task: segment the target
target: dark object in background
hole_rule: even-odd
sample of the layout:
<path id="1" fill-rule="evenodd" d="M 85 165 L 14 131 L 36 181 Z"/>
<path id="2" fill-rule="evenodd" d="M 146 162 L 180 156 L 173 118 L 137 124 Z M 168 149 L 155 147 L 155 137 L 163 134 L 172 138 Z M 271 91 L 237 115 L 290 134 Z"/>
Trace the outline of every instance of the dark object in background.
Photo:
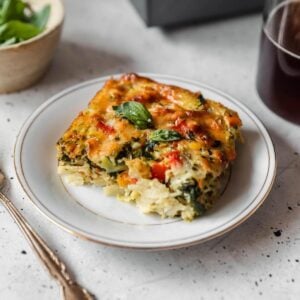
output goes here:
<path id="1" fill-rule="evenodd" d="M 285 1 L 273 1 L 273 5 L 267 8 L 265 22 L 262 31 L 256 83 L 258 93 L 263 102 L 274 112 L 286 119 L 300 125 L 300 41 L 299 37 L 300 29 L 300 1 Z"/>
<path id="2" fill-rule="evenodd" d="M 264 0 L 130 0 L 145 22 L 147 26 L 163 26 L 174 25 L 199 21 L 207 21 L 213 19 L 232 16 L 260 10 L 263 8 Z"/>

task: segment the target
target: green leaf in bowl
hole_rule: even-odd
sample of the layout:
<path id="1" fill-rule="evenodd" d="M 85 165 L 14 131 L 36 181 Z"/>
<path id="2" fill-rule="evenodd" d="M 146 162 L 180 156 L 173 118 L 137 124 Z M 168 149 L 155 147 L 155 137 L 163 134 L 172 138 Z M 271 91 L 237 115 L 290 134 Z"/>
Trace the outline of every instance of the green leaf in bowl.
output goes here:
<path id="1" fill-rule="evenodd" d="M 7 46 L 12 45 L 19 42 L 19 40 L 15 37 L 13 37 L 0 44 L 0 48 L 2 46 Z"/>
<path id="2" fill-rule="evenodd" d="M 41 33 L 45 28 L 49 18 L 51 9 L 50 5 L 45 5 L 40 11 L 36 12 L 31 8 L 30 4 L 22 0 L 0 0 L 0 46 L 11 45 L 31 38 Z"/>
<path id="3" fill-rule="evenodd" d="M 45 28 L 49 18 L 51 9 L 50 5 L 46 5 L 38 12 L 33 13 L 33 14 L 30 20 L 30 23 L 34 25 L 42 30 Z"/>
<path id="4" fill-rule="evenodd" d="M 0 43 L 6 42 L 8 40 L 15 38 L 19 40 L 26 40 L 31 38 L 37 35 L 41 32 L 41 29 L 31 24 L 26 23 L 21 21 L 13 20 L 15 21 L 10 21 L 0 26 Z"/>
<path id="5" fill-rule="evenodd" d="M 26 3 L 20 0 L 4 0 L 0 1 L 0 25 L 1 25 L 11 20 L 19 20 L 24 21 L 26 20 L 25 9 L 28 5 Z"/>

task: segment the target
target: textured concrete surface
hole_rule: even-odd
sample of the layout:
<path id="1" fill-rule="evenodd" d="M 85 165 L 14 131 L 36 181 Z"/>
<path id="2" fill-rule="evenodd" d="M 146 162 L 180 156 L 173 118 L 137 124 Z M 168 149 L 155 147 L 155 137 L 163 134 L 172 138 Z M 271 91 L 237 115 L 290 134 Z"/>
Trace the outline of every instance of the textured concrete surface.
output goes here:
<path id="1" fill-rule="evenodd" d="M 147 30 L 128 2 L 120 0 L 84 1 L 66 0 L 67 16 L 62 41 L 49 72 L 35 87 L 19 93 L 0 96 L 0 165 L 10 179 L 11 185 L 9 195 L 25 216 L 67 264 L 78 280 L 100 299 L 235 299 L 299 299 L 300 289 L 300 142 L 300 128 L 283 120 L 270 112 L 261 104 L 254 87 L 259 35 L 261 20 L 259 14 L 219 22 L 166 30 L 152 28 Z M 201 81 L 217 87 L 234 96 L 247 105 L 263 120 L 275 143 L 278 159 L 278 174 L 273 190 L 264 205 L 246 222 L 226 235 L 201 245 L 179 250 L 149 253 L 111 248 L 81 240 L 66 233 L 44 218 L 29 201 L 17 182 L 13 165 L 13 148 L 17 134 L 25 120 L 33 110 L 54 94 L 71 85 L 99 76 L 128 71 L 154 72 L 181 76 Z M 0 205 L 0 299 L 20 299 L 24 300 L 47 299 L 59 299 L 59 289 L 40 264 L 7 212 Z"/>

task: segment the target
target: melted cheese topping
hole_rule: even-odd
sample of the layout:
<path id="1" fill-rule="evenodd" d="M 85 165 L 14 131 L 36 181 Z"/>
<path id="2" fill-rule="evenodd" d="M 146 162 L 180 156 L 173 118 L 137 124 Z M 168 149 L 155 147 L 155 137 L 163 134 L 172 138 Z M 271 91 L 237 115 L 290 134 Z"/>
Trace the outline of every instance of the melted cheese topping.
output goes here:
<path id="1" fill-rule="evenodd" d="M 236 142 L 240 136 L 239 129 L 242 124 L 237 113 L 214 101 L 204 98 L 200 92 L 195 93 L 179 87 L 159 83 L 147 78 L 141 77 L 135 74 L 127 74 L 118 79 L 109 79 L 100 91 L 93 98 L 86 109 L 80 113 L 60 139 L 57 144 L 59 165 L 73 165 L 77 166 L 89 164 L 91 169 L 104 170 L 116 174 L 114 181 L 121 187 L 134 184 L 137 179 L 158 179 L 174 191 L 180 176 L 184 178 L 192 177 L 196 179 L 201 189 L 208 185 L 210 178 L 219 178 L 236 157 Z M 154 124 L 153 128 L 141 130 L 137 128 L 125 118 L 119 117 L 114 110 L 113 107 L 129 101 L 134 101 L 142 103 L 150 113 Z M 152 144 L 151 156 L 145 154 L 145 149 L 151 132 L 158 129 L 169 129 L 177 131 L 183 138 L 177 141 Z M 174 178 L 175 174 L 181 174 Z"/>

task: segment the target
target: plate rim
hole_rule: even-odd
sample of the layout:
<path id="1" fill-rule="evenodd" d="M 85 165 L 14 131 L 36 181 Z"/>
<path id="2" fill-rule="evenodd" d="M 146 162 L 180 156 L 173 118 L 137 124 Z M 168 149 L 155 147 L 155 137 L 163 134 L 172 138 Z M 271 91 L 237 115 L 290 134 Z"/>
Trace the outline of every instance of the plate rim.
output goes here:
<path id="1" fill-rule="evenodd" d="M 254 214 L 265 201 L 271 190 L 276 176 L 277 164 L 276 151 L 271 137 L 262 121 L 246 105 L 230 95 L 216 88 L 196 80 L 192 80 L 177 76 L 161 74 L 138 72 L 139 75 L 149 77 L 155 80 L 163 79 L 172 81 L 175 80 L 180 82 L 194 85 L 211 91 L 227 99 L 243 110 L 254 121 L 256 126 L 260 129 L 262 134 L 266 141 L 266 145 L 271 154 L 270 160 L 271 172 L 265 177 L 265 183 L 261 189 L 262 192 L 268 183 L 267 190 L 261 195 L 257 196 L 259 200 L 256 200 L 255 206 L 251 208 L 251 204 L 245 210 L 246 214 L 240 218 L 237 216 L 231 221 L 229 225 L 221 225 L 221 229 L 209 236 L 197 238 L 186 242 L 175 241 L 165 245 L 163 240 L 159 245 L 142 245 L 144 243 L 111 241 L 94 237 L 88 236 L 88 233 L 80 232 L 73 224 L 67 224 L 60 218 L 55 215 L 50 211 L 45 209 L 41 204 L 39 198 L 32 193 L 22 173 L 21 150 L 23 142 L 26 137 L 26 134 L 34 120 L 52 103 L 60 99 L 65 95 L 69 93 L 96 83 L 102 83 L 112 77 L 117 78 L 125 73 L 114 74 L 106 76 L 102 76 L 73 85 L 55 94 L 39 106 L 30 114 L 22 125 L 15 142 L 14 149 L 14 166 L 18 180 L 23 190 L 29 199 L 40 212 L 45 217 L 60 228 L 77 237 L 105 245 L 129 249 L 135 249 L 151 251 L 158 250 L 168 250 L 191 246 L 202 243 L 220 236 L 236 228 Z"/>

